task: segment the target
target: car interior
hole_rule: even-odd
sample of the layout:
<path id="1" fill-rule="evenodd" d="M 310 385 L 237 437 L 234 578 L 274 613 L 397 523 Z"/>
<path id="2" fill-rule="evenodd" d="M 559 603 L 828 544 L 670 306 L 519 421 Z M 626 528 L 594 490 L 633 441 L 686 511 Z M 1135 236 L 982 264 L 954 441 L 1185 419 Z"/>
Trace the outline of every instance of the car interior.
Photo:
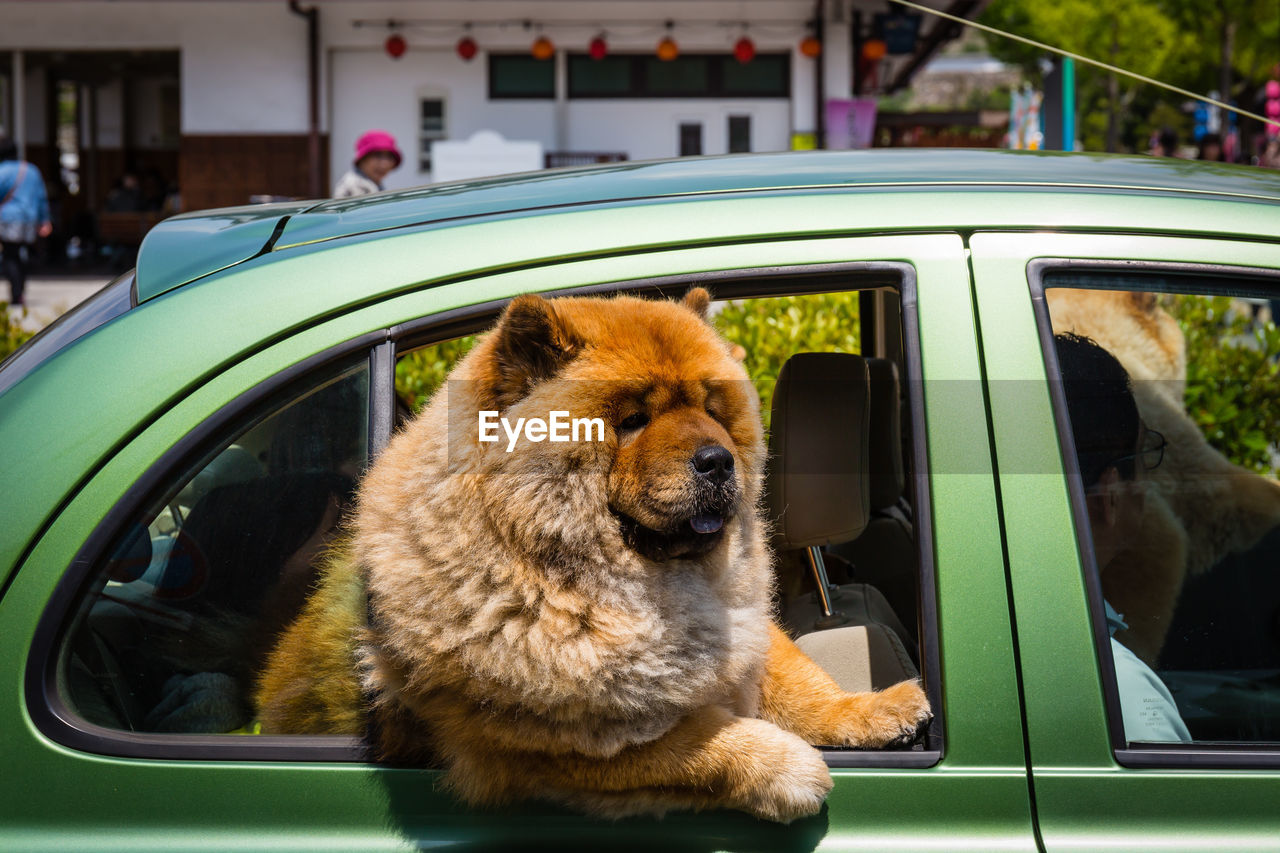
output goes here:
<path id="1" fill-rule="evenodd" d="M 351 502 L 367 444 L 368 373 L 360 369 L 322 382 L 229 430 L 233 437 L 189 467 L 170 490 L 149 503 L 109 552 L 63 650 L 59 690 L 69 705 L 88 722 L 113 730 L 173 733 L 255 733 L 251 697 L 255 676 L 274 637 L 296 615 L 315 576 L 315 561 Z M 898 334 L 880 337 L 881 357 L 834 351 L 791 352 L 773 385 L 767 487 L 778 570 L 777 618 L 805 651 L 848 691 L 875 690 L 921 674 L 919 559 L 913 531 L 910 440 Z M 886 288 L 861 301 L 882 326 L 900 329 L 897 297 Z M 397 400 L 398 416 L 407 418 L 411 402 Z"/>

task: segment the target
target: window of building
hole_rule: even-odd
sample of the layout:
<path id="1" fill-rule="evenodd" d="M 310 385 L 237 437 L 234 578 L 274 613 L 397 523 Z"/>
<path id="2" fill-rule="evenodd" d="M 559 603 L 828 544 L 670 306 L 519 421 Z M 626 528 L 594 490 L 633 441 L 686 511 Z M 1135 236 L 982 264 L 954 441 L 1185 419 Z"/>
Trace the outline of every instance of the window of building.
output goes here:
<path id="1" fill-rule="evenodd" d="M 432 167 L 431 150 L 435 141 L 447 138 L 446 121 L 446 103 L 444 98 L 437 95 L 419 96 L 418 170 L 421 174 L 430 172 Z"/>
<path id="2" fill-rule="evenodd" d="M 703 125 L 698 122 L 681 122 L 678 127 L 678 148 L 679 156 L 694 156 L 703 154 Z"/>
<path id="3" fill-rule="evenodd" d="M 790 58 L 785 54 L 759 54 L 747 63 L 725 60 L 720 63 L 722 93 L 727 96 L 752 97 L 789 97 Z"/>
<path id="4" fill-rule="evenodd" d="M 747 115 L 730 115 L 727 120 L 728 153 L 743 153 L 751 151 L 751 117 Z"/>
<path id="5" fill-rule="evenodd" d="M 763 98 L 785 98 L 790 96 L 790 60 L 786 53 L 774 54 L 759 54 L 749 63 L 741 63 L 731 54 L 683 54 L 671 61 L 661 61 L 651 54 L 616 54 L 595 61 L 585 54 L 570 54 L 568 65 L 568 97 L 573 98 L 731 98 L 740 97 Z"/>
<path id="6" fill-rule="evenodd" d="M 549 99 L 555 97 L 555 63 L 550 60 L 539 60 L 526 53 L 516 54 L 488 53 L 488 98 L 493 99 Z"/>
<path id="7" fill-rule="evenodd" d="M 631 57 L 624 55 L 609 55 L 597 61 L 587 54 L 571 54 L 568 58 L 568 94 L 571 98 L 594 97 L 626 97 L 639 87 L 634 77 L 636 66 Z"/>
<path id="8" fill-rule="evenodd" d="M 1242 276 L 1154 269 L 1150 272 L 1046 271 L 1044 277 L 1047 311 L 1054 335 L 1047 359 L 1061 381 L 1054 387 L 1065 448 L 1074 477 L 1076 519 L 1094 597 L 1095 634 L 1108 682 L 1114 739 L 1119 749 L 1175 744 L 1280 744 L 1280 575 L 1273 570 L 1280 557 L 1280 390 L 1274 365 L 1280 357 L 1279 303 L 1273 289 Z"/>

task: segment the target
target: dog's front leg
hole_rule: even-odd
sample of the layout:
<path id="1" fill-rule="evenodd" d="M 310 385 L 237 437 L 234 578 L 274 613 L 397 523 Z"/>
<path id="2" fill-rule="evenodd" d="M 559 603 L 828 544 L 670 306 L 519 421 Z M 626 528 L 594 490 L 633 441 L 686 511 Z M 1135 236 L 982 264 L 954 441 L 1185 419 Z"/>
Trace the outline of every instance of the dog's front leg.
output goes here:
<path id="1" fill-rule="evenodd" d="M 638 815 L 661 815 L 671 810 L 731 808 L 783 823 L 818 813 L 833 782 L 821 754 L 798 737 L 764 720 L 736 716 L 724 707 L 712 706 L 694 711 L 665 734 L 651 742 L 631 746 L 606 759 L 574 754 L 530 754 L 518 758 L 507 753 L 501 763 L 485 761 L 474 766 L 454 766 L 453 781 L 465 798 L 474 800 L 490 799 L 496 782 L 506 789 L 499 800 L 528 797 L 551 800 L 604 817 L 617 818 Z M 487 790 L 467 791 L 471 779 Z"/>
<path id="2" fill-rule="evenodd" d="M 879 747 L 909 742 L 931 717 L 929 702 L 917 681 L 904 681 L 881 691 L 853 694 L 843 690 L 776 625 L 771 625 L 771 640 L 762 684 L 760 716 L 814 744 L 841 746 Z"/>

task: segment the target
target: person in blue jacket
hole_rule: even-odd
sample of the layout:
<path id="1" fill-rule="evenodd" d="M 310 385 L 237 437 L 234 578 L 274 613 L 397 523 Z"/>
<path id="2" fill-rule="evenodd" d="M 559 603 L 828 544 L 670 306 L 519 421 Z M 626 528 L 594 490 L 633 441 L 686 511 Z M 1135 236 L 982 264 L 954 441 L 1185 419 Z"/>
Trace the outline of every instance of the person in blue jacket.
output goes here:
<path id="1" fill-rule="evenodd" d="M 10 282 L 10 304 L 17 306 L 23 306 L 29 247 L 33 245 L 38 237 L 47 237 L 52 231 L 49 207 L 43 178 L 37 167 L 19 158 L 16 144 L 6 137 L 0 136 L 0 245 L 2 252 L 0 259 L 0 273 Z"/>

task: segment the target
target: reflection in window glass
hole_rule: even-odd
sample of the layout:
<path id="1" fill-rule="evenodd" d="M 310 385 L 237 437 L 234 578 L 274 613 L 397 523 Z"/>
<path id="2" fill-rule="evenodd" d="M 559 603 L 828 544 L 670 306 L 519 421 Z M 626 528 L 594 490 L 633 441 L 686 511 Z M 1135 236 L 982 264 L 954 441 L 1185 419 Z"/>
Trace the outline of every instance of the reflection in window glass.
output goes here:
<path id="1" fill-rule="evenodd" d="M 149 732 L 194 733 L 253 732 L 251 701 L 254 680 L 279 631 L 295 617 L 314 581 L 316 562 L 352 498 L 356 481 L 367 462 L 368 370 L 364 365 L 295 390 L 288 402 L 238 427 L 232 437 L 190 469 L 176 473 L 163 490 L 126 526 L 103 561 L 61 652 L 60 685 L 68 705 L 88 721 L 109 728 Z"/>
<path id="2" fill-rule="evenodd" d="M 1275 479 L 1280 458 L 1280 337 L 1266 293 L 1244 280 L 1173 274 L 1142 276 L 1098 272 L 1047 275 L 1046 295 L 1084 498 L 1084 515 L 1096 562 L 1124 731 L 1127 742 L 1280 742 L 1280 572 L 1280 486 Z"/>

